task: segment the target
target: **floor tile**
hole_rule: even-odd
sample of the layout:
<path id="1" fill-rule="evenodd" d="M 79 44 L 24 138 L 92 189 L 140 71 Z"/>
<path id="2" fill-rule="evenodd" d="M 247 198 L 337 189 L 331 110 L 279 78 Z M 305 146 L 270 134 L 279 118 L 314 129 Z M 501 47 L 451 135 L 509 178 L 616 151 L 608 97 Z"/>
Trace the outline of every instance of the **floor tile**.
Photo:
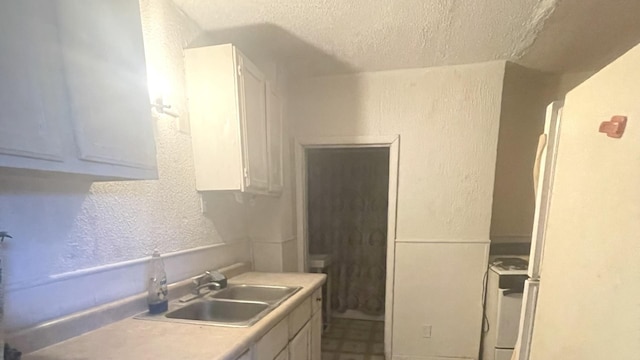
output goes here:
<path id="1" fill-rule="evenodd" d="M 380 342 L 384 341 L 384 333 L 382 332 L 374 332 L 373 337 L 372 337 L 375 342 Z"/>
<path id="2" fill-rule="evenodd" d="M 337 350 L 341 342 L 340 340 L 334 339 L 323 338 L 321 344 L 322 346 L 322 350 L 335 351 Z"/>
<path id="3" fill-rule="evenodd" d="M 321 360 L 336 360 L 336 353 L 322 352 Z"/>
<path id="4" fill-rule="evenodd" d="M 338 359 L 339 360 L 365 360 L 365 355 L 363 354 L 339 354 Z"/>
<path id="5" fill-rule="evenodd" d="M 338 319 L 333 318 L 331 322 L 331 325 L 323 335 L 322 340 L 322 360 L 384 360 L 384 347 L 383 343 L 384 333 L 384 323 L 377 321 L 346 319 L 342 318 Z"/>
<path id="6" fill-rule="evenodd" d="M 358 341 L 344 341 L 340 349 L 341 352 L 358 353 L 362 353 L 362 354 L 366 353 L 367 348 L 367 344 L 366 342 Z"/>
<path id="7" fill-rule="evenodd" d="M 373 343 L 371 347 L 371 352 L 374 354 L 384 354 L 384 344 L 382 343 Z"/>
<path id="8" fill-rule="evenodd" d="M 344 338 L 346 334 L 346 330 L 340 329 L 331 329 L 324 335 L 328 338 L 331 338 L 340 339 Z"/>
<path id="9" fill-rule="evenodd" d="M 345 335 L 345 339 L 354 340 L 366 341 L 370 340 L 372 335 L 371 331 L 363 330 L 351 329 L 353 330 L 348 330 Z"/>

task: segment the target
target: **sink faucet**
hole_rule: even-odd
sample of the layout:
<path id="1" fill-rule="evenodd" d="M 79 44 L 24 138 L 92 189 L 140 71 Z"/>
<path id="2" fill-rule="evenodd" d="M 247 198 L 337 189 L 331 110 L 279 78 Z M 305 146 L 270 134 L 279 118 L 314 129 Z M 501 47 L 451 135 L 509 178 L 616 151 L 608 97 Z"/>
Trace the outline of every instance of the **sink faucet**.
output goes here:
<path id="1" fill-rule="evenodd" d="M 206 271 L 203 275 L 193 280 L 195 287 L 192 294 L 199 296 L 201 295 L 200 291 L 205 288 L 207 288 L 210 290 L 219 290 L 226 287 L 227 283 L 226 277 L 222 274 L 216 271 Z"/>
<path id="2" fill-rule="evenodd" d="M 210 290 L 218 290 L 222 289 L 222 285 L 219 282 L 215 281 L 211 281 L 206 283 L 196 286 L 194 292 L 195 295 L 200 295 L 200 290 L 206 288 Z"/>

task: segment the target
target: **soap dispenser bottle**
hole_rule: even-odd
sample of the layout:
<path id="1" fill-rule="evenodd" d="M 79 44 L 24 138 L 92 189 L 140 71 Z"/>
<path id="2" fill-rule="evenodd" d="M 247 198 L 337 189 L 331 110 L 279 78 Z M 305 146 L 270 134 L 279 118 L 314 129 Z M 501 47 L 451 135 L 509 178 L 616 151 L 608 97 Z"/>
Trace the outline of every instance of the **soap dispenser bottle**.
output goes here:
<path id="1" fill-rule="evenodd" d="M 148 287 L 148 295 L 147 299 L 149 311 L 150 314 L 159 314 L 168 310 L 168 301 L 167 297 L 168 293 L 166 275 L 162 259 L 158 250 L 156 248 L 152 255 L 150 263 L 150 275 Z"/>

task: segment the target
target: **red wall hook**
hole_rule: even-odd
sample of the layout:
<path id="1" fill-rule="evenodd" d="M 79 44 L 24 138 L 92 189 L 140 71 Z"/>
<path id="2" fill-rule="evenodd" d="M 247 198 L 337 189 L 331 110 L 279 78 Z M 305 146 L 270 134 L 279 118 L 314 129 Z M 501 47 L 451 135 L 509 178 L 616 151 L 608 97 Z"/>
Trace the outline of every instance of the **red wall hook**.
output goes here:
<path id="1" fill-rule="evenodd" d="M 608 134 L 606 135 L 613 138 L 621 138 L 624 132 L 626 127 L 627 118 L 628 117 L 624 116 L 617 115 L 612 117 L 610 121 L 606 121 L 601 123 L 599 128 L 599 132 Z"/>

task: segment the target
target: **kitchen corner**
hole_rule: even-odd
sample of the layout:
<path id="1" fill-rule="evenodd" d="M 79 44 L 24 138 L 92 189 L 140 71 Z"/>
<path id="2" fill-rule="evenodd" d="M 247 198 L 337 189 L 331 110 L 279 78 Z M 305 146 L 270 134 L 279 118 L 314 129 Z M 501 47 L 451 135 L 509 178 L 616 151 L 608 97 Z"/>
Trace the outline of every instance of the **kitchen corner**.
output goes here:
<path id="1" fill-rule="evenodd" d="M 320 289 L 326 278 L 325 274 L 245 272 L 229 279 L 229 284 L 286 286 L 302 288 L 253 325 L 248 327 L 235 327 L 207 326 L 171 322 L 151 321 L 129 318 L 116 322 L 24 356 L 24 360 L 83 359 L 163 358 L 206 359 L 243 359 L 253 353 L 254 359 L 262 358 L 265 348 L 269 348 L 275 357 L 281 350 L 286 351 L 287 342 L 304 331 L 311 332 L 312 339 L 307 336 L 307 343 L 313 343 L 313 325 L 310 319 L 314 312 L 321 307 L 321 293 Z M 307 310 L 306 316 L 299 316 Z"/>

